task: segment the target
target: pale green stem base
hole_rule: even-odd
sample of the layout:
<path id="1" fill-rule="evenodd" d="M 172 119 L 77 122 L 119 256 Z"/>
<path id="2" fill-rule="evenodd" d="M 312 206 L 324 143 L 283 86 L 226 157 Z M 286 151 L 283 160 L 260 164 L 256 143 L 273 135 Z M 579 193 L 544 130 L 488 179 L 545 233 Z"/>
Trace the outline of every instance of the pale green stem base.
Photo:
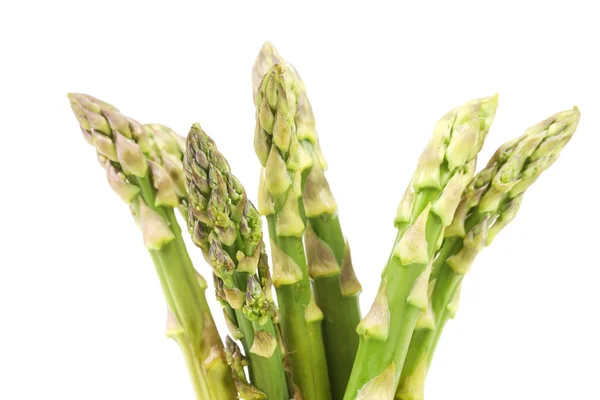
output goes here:
<path id="1" fill-rule="evenodd" d="M 359 338 L 356 329 L 361 317 L 358 295 L 346 296 L 342 295 L 339 275 L 328 277 L 322 277 L 314 279 L 315 299 L 324 316 L 323 323 L 323 341 L 324 341 L 333 400 L 341 400 L 344 395 L 358 348 Z M 310 219 L 310 223 L 316 235 L 330 246 L 339 265 L 342 265 L 346 244 L 337 215 L 326 214 L 319 217 Z"/>
<path id="2" fill-rule="evenodd" d="M 433 329 L 421 329 L 414 332 L 398 387 L 397 398 L 405 400 L 413 400 L 405 394 L 407 391 L 405 387 L 408 378 L 410 385 L 416 385 L 424 388 L 428 368 L 431 363 L 436 346 L 445 325 L 449 317 L 448 306 L 458 291 L 463 275 L 458 275 L 445 265 L 445 261 L 448 257 L 456 252 L 462 241 L 456 238 L 448 238 L 439 252 L 436 260 L 437 268 L 434 267 L 436 283 L 431 300 L 431 304 L 435 318 L 435 324 Z M 427 363 L 425 372 L 418 370 L 422 362 Z M 422 381 L 418 384 L 415 380 Z"/>
<path id="3" fill-rule="evenodd" d="M 164 218 L 175 237 L 172 241 L 166 244 L 159 250 L 151 250 L 150 253 L 155 265 L 167 304 L 183 327 L 185 332 L 179 344 L 186 360 L 197 399 L 208 400 L 226 400 L 238 396 L 230 373 L 217 365 L 215 367 L 220 379 L 209 380 L 209 375 L 203 363 L 203 354 L 209 352 L 214 343 L 204 343 L 207 336 L 219 337 L 207 304 L 203 289 L 199 285 L 196 274 L 182 237 L 180 228 L 176 220 L 173 210 L 154 206 L 155 192 L 147 178 L 136 179 L 141 189 L 141 194 L 145 202 Z M 205 319 L 209 324 L 204 325 Z M 219 339 L 218 345 L 222 346 Z"/>

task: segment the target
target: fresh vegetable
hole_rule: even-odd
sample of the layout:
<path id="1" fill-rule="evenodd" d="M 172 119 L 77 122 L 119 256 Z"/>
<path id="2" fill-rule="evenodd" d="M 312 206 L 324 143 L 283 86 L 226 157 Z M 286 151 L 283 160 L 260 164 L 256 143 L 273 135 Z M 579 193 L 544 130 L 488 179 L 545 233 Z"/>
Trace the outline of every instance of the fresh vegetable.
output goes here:
<path id="1" fill-rule="evenodd" d="M 167 335 L 180 346 L 198 400 L 262 399 L 289 400 L 423 400 L 428 369 L 446 322 L 456 314 L 462 282 L 477 256 L 516 215 L 526 190 L 554 163 L 577 129 L 580 116 L 578 108 L 560 112 L 526 130 L 523 135 L 502 145 L 483 169 L 476 173 L 476 160 L 495 118 L 498 96 L 476 99 L 448 112 L 437 122 L 399 206 L 394 221 L 398 233 L 381 277 L 379 290 L 368 313 L 361 319 L 358 296 L 362 289 L 353 268 L 348 241 L 342 230 L 337 203 L 325 174 L 327 166 L 317 135 L 315 117 L 304 83 L 295 68 L 282 58 L 271 43 L 265 42 L 254 64 L 252 79 L 256 118 L 253 146 L 261 167 L 256 209 L 215 142 L 197 123 L 193 125 L 186 140 L 164 125 L 140 123 L 121 114 L 114 106 L 88 95 L 72 93 L 67 96 L 85 139 L 94 147 L 111 187 L 130 208 L 155 267 L 167 305 Z M 190 237 L 211 269 L 216 297 L 229 332 L 224 346 L 205 298 L 207 283 L 192 265 L 174 210 L 185 216 Z M 261 216 L 266 216 L 268 239 L 263 233 Z M 272 270 L 266 253 L 270 249 Z"/>
<path id="2" fill-rule="evenodd" d="M 293 75 L 284 67 L 276 63 L 264 76 L 256 97 L 256 126 L 254 142 L 255 150 L 263 169 L 260 181 L 259 212 L 267 217 L 274 269 L 273 274 L 273 283 L 276 289 L 285 344 L 290 356 L 294 380 L 305 400 L 330 399 L 331 394 L 321 326 L 323 314 L 315 302 L 309 278 L 306 257 L 302 240 L 305 230 L 304 212 L 302 198 L 302 174 L 311 167 L 312 160 L 298 140 L 295 119 L 297 108 L 296 97 L 292 87 L 295 83 Z"/>
<path id="3" fill-rule="evenodd" d="M 260 78 L 276 63 L 283 65 L 293 76 L 291 89 L 294 93 L 297 105 L 294 121 L 297 139 L 303 150 L 311 159 L 311 167 L 303 171 L 301 183 L 304 212 L 308 221 L 304 235 L 308 272 L 313 281 L 316 302 L 323 313 L 323 336 L 333 400 L 341 399 L 345 391 L 358 346 L 358 335 L 355 330 L 361 318 L 358 296 L 362 289 L 353 268 L 349 244 L 342 231 L 337 205 L 324 172 L 327 166 L 321 150 L 316 130 L 313 112 L 304 84 L 293 66 L 283 60 L 271 43 L 265 42 L 254 64 L 253 77 L 256 92 L 260 83 Z"/>
<path id="4" fill-rule="evenodd" d="M 278 331 L 273 321 L 278 319 L 277 309 L 271 298 L 271 282 L 262 235 L 262 224 L 259 214 L 247 197 L 243 187 L 231 172 L 229 165 L 217 148 L 214 142 L 201 128 L 199 124 L 194 124 L 189 132 L 184 163 L 186 187 L 190 198 L 188 224 L 194 243 L 202 249 L 205 258 L 213 270 L 217 297 L 224 308 L 224 314 L 233 338 L 241 339 L 249 364 L 250 379 L 263 394 L 261 398 L 289 400 L 286 377 L 283 364 L 283 357 L 278 338 Z M 245 395 L 246 386 L 237 373 L 236 381 L 240 394 Z"/>
<path id="5" fill-rule="evenodd" d="M 443 236 L 445 227 L 450 224 L 463 192 L 473 175 L 475 168 L 475 158 L 482 147 L 494 117 L 497 105 L 497 96 L 472 101 L 449 112 L 436 123 L 433 135 L 420 158 L 411 183 L 399 206 L 395 221 L 398 232 L 390 257 L 383 273 L 379 291 L 370 310 L 360 323 L 357 330 L 360 335 L 360 345 L 344 399 L 393 398 L 413 331 L 419 315 L 427 306 L 427 287 L 435 250 Z"/>
<path id="6" fill-rule="evenodd" d="M 184 208 L 188 198 L 182 183 L 183 139 L 164 126 L 154 125 L 145 126 L 123 115 L 114 106 L 87 95 L 69 93 L 68 97 L 85 139 L 96 148 L 99 162 L 106 172 L 109 185 L 129 207 L 142 233 L 144 243 L 150 254 L 155 266 L 169 310 L 167 334 L 179 344 L 184 355 L 195 391 L 198 399 L 233 399 L 236 392 L 226 360 L 222 343 L 204 295 L 206 281 L 195 271 L 188 254 L 173 209 L 177 207 Z"/>
<path id="7" fill-rule="evenodd" d="M 445 231 L 445 238 L 434 262 L 429 284 L 428 308 L 421 315 L 421 324 L 413 334 L 396 398 L 407 400 L 424 399 L 424 386 L 426 374 L 439 338 L 448 319 L 453 318 L 456 312 L 462 279 L 470 269 L 477 255 L 485 245 L 489 245 L 497 234 L 515 217 L 525 192 L 538 178 L 541 174 L 553 164 L 574 133 L 579 122 L 580 114 L 576 108 L 558 113 L 531 127 L 521 136 L 504 144 L 498 149 L 485 168 L 475 176 L 465 191 L 451 224 Z"/>

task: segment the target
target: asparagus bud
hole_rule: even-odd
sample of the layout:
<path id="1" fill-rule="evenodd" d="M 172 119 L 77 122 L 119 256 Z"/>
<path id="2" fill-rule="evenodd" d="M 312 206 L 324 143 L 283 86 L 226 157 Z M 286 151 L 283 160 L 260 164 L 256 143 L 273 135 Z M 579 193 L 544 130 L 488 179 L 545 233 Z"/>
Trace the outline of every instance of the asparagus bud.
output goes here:
<path id="1" fill-rule="evenodd" d="M 240 398 L 250 400 L 258 400 L 267 399 L 267 396 L 260 390 L 250 384 L 247 380 L 244 372 L 244 368 L 247 364 L 247 360 L 245 359 L 236 343 L 228 336 L 226 338 L 226 349 L 227 363 L 231 366 L 232 374 L 236 388 L 239 394 Z"/>

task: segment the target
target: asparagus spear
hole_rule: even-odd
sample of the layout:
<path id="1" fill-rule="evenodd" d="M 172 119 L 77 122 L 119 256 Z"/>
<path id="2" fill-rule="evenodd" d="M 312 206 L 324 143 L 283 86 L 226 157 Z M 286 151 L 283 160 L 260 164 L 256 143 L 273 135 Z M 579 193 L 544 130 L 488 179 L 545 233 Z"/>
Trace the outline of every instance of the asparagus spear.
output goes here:
<path id="1" fill-rule="evenodd" d="M 302 175 L 302 200 L 306 216 L 309 222 L 304 235 L 309 275 L 313 279 L 316 301 L 324 315 L 323 326 L 323 335 L 333 400 L 342 399 L 346 388 L 358 346 L 358 338 L 356 328 L 360 320 L 360 311 L 358 296 L 362 289 L 353 269 L 348 241 L 344 237 L 338 215 L 336 202 L 324 173 L 326 163 L 321 151 L 315 125 L 315 120 L 310 102 L 303 83 L 295 69 L 280 56 L 273 44 L 266 42 L 262 47 L 253 67 L 253 82 L 255 95 L 262 78 L 269 68 L 276 64 L 285 65 L 294 77 L 292 89 L 297 99 L 297 111 L 294 119 L 298 141 L 312 158 L 312 166 L 309 172 Z"/>
<path id="2" fill-rule="evenodd" d="M 188 227 L 195 244 L 201 248 L 214 273 L 218 296 L 225 308 L 229 323 L 236 325 L 233 334 L 241 337 L 245 352 L 248 357 L 251 382 L 263 393 L 263 398 L 288 400 L 289 396 L 281 349 L 273 319 L 277 318 L 277 312 L 271 297 L 271 279 L 269 275 L 264 243 L 262 239 L 262 226 L 260 216 L 247 197 L 242 185 L 231 173 L 228 163 L 216 147 L 215 143 L 196 123 L 190 130 L 184 162 L 185 182 L 190 199 Z M 238 391 L 248 389 L 237 376 Z M 252 398 L 258 398 L 255 390 Z"/>
<path id="3" fill-rule="evenodd" d="M 433 289 L 430 298 L 432 323 L 422 329 L 416 330 L 413 335 L 397 393 L 397 398 L 405 400 L 423 400 L 425 378 L 438 340 L 448 319 L 453 317 L 456 311 L 461 282 L 482 247 L 491 243 L 495 236 L 515 217 L 526 189 L 537 180 L 541 173 L 550 167 L 558 157 L 560 152 L 575 132 L 580 116 L 579 110 L 575 109 L 558 113 L 531 127 L 520 137 L 506 143 L 499 148 L 484 169 L 478 173 L 469 185 L 456 212 L 452 224 L 446 229 L 444 241 L 436 260 L 436 267 L 430 282 Z"/>
<path id="4" fill-rule="evenodd" d="M 494 116 L 497 105 L 497 96 L 470 102 L 449 112 L 436 125 L 433 136 L 421 156 L 410 187 L 402 202 L 396 221 L 399 231 L 391 254 L 383 274 L 380 288 L 370 311 L 361 321 L 357 329 L 360 336 L 359 348 L 345 396 L 345 400 L 358 399 L 392 399 L 395 391 L 414 327 L 421 310 L 425 309 L 427 300 L 427 288 L 433 255 L 446 227 L 451 221 L 463 191 L 473 175 L 476 156 L 482 146 Z"/>
<path id="5" fill-rule="evenodd" d="M 116 108 L 109 104 L 84 94 L 69 94 L 68 97 L 85 139 L 96 148 L 100 163 L 106 171 L 109 185 L 131 209 L 135 219 L 142 231 L 144 242 L 154 262 L 171 315 L 166 335 L 174 338 L 180 345 L 186 359 L 196 394 L 197 399 L 230 399 L 237 394 L 226 363 L 224 351 L 204 295 L 203 279 L 197 275 L 189 258 L 172 207 L 185 207 L 186 201 L 185 194 L 177 186 L 177 177 L 182 175 L 180 139 L 166 127 L 146 127 L 120 113 Z"/>
<path id="6" fill-rule="evenodd" d="M 268 71 L 260 84 L 255 103 L 257 107 L 256 117 L 255 150 L 264 169 L 261 175 L 259 199 L 259 213 L 267 216 L 274 269 L 273 280 L 277 293 L 285 344 L 291 360 L 294 379 L 304 400 L 325 400 L 331 397 L 321 326 L 323 315 L 314 300 L 310 284 L 302 238 L 306 227 L 303 218 L 302 190 L 301 186 L 302 174 L 308 171 L 312 161 L 310 157 L 298 142 L 295 119 L 297 109 L 296 96 L 292 89 L 293 75 L 284 66 L 277 64 Z"/>

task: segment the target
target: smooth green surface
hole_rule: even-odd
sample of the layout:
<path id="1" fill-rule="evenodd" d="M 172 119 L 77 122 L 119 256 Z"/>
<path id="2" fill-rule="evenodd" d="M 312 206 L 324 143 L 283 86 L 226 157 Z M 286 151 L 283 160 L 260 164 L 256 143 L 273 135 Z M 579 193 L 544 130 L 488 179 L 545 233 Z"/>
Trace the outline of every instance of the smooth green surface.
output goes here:
<path id="1" fill-rule="evenodd" d="M 184 358 L 196 397 L 200 400 L 209 399 L 216 399 L 220 398 L 224 399 L 227 397 L 213 397 L 213 393 L 211 393 L 211 389 L 208 384 L 209 381 L 206 372 L 199 362 L 200 359 L 191 346 L 183 337 L 174 338 L 179 345 Z"/>
<path id="2" fill-rule="evenodd" d="M 395 256 L 388 265 L 388 287 L 387 296 L 389 300 L 390 320 L 390 334 L 388 340 L 384 341 L 373 339 L 365 339 L 361 338 L 355 362 L 344 399 L 353 400 L 358 392 L 369 380 L 383 372 L 393 362 L 395 366 L 396 375 L 400 373 L 412 333 L 410 327 L 414 327 L 420 311 L 406 303 L 406 299 L 415 281 L 425 267 L 414 265 L 409 267 L 403 266 Z"/>
<path id="3" fill-rule="evenodd" d="M 175 338 L 180 348 L 184 358 L 196 397 L 199 399 L 209 399 L 213 398 L 211 394 L 211 389 L 208 382 L 207 375 L 205 371 L 198 362 L 200 358 L 198 354 L 199 349 L 194 350 L 182 333 L 182 335 Z M 161 251 L 149 250 L 152 259 L 163 290 L 164 295 L 168 305 L 172 309 L 172 296 L 170 292 L 169 286 L 165 278 L 163 259 L 160 254 Z M 215 397 L 216 399 L 220 398 L 224 399 L 225 397 Z"/>
<path id="4" fill-rule="evenodd" d="M 342 296 L 339 274 L 338 276 L 322 277 L 314 280 L 315 296 L 316 302 L 324 314 L 323 327 L 323 336 L 332 391 L 332 398 L 335 400 L 343 398 L 358 348 L 359 339 L 356 329 L 361 317 L 358 295 L 348 296 Z M 331 247 L 339 266 L 342 265 L 346 244 L 337 215 L 324 214 L 318 217 L 309 219 L 315 234 Z"/>
<path id="5" fill-rule="evenodd" d="M 387 278 L 387 297 L 390 316 L 389 336 L 387 340 L 367 339 L 361 336 L 357 355 L 345 395 L 343 400 L 353 400 L 365 383 L 384 372 L 393 362 L 395 375 L 395 386 L 397 386 L 417 320 L 421 311 L 406 301 L 418 277 L 424 270 L 426 266 L 422 264 L 403 265 L 398 257 L 391 256 L 385 268 L 384 274 Z M 436 240 L 442 229 L 439 219 L 434 215 L 430 214 L 427 223 L 426 233 L 429 256 L 433 256 Z M 439 190 L 431 189 L 420 192 L 413 203 L 413 220 L 438 196 Z"/>
<path id="6" fill-rule="evenodd" d="M 148 180 L 144 178 L 138 180 L 141 188 L 141 194 L 145 201 L 169 223 L 170 230 L 174 233 L 175 239 L 165 245 L 159 250 L 150 250 L 163 291 L 167 303 L 182 325 L 185 334 L 177 340 L 185 360 L 197 399 L 227 399 L 237 394 L 232 382 L 222 381 L 209 382 L 207 372 L 203 366 L 201 353 L 203 349 L 203 319 L 202 314 L 207 313 L 208 307 L 204 294 L 198 283 L 196 276 L 184 243 L 173 210 L 162 207 L 154 207 L 154 192 Z"/>
<path id="7" fill-rule="evenodd" d="M 448 258 L 458 252 L 462 246 L 462 238 L 454 237 L 446 239 L 438 252 L 437 258 L 434 264 L 436 273 L 434 278 L 433 273 L 431 279 L 437 279 L 434 290 L 431 297 L 431 304 L 435 320 L 435 325 L 433 329 L 423 329 L 415 330 L 412 338 L 399 383 L 399 389 L 401 389 L 406 378 L 414 374 L 417 368 L 423 360 L 427 360 L 427 370 L 431 363 L 436 346 L 445 325 L 450 317 L 447 308 L 457 292 L 464 276 L 457 274 L 444 263 Z M 482 219 L 482 215 L 469 220 L 469 228 L 471 228 Z M 401 399 L 400 395 L 400 390 L 396 397 Z M 426 373 L 420 379 L 426 379 Z"/>
<path id="8" fill-rule="evenodd" d="M 267 217 L 270 236 L 284 252 L 293 259 L 303 272 L 302 280 L 294 284 L 276 287 L 277 296 L 280 313 L 280 323 L 282 327 L 287 354 L 292 362 L 294 382 L 300 389 L 303 400 L 325 400 L 331 398 L 330 386 L 327 371 L 327 365 L 325 357 L 325 351 L 321 334 L 321 321 L 308 323 L 305 318 L 305 311 L 310 301 L 310 282 L 308 274 L 302 239 L 294 237 L 280 237 L 276 235 L 275 226 L 276 221 L 274 214 Z"/>
<path id="9" fill-rule="evenodd" d="M 423 329 L 415 330 L 411 340 L 409 349 L 406 358 L 400 381 L 400 388 L 405 379 L 415 373 L 417 368 L 423 360 L 427 360 L 427 366 L 429 366 L 438 340 L 445 324 L 449 318 L 447 307 L 454 297 L 458 289 L 463 277 L 454 273 L 451 269 L 445 268 L 440 271 L 436 289 L 439 289 L 432 298 L 432 306 L 435 318 L 435 329 Z M 421 378 L 425 379 L 426 375 Z"/>
<path id="10" fill-rule="evenodd" d="M 439 281 L 441 291 L 438 296 L 434 296 L 432 300 L 434 312 L 436 313 L 436 329 L 432 331 L 432 337 L 428 339 L 427 345 L 429 346 L 427 353 L 428 365 L 430 365 L 437 343 L 445 325 L 450 317 L 448 307 L 448 305 L 452 300 L 458 291 L 464 275 L 459 275 L 448 269 L 443 271 Z"/>

